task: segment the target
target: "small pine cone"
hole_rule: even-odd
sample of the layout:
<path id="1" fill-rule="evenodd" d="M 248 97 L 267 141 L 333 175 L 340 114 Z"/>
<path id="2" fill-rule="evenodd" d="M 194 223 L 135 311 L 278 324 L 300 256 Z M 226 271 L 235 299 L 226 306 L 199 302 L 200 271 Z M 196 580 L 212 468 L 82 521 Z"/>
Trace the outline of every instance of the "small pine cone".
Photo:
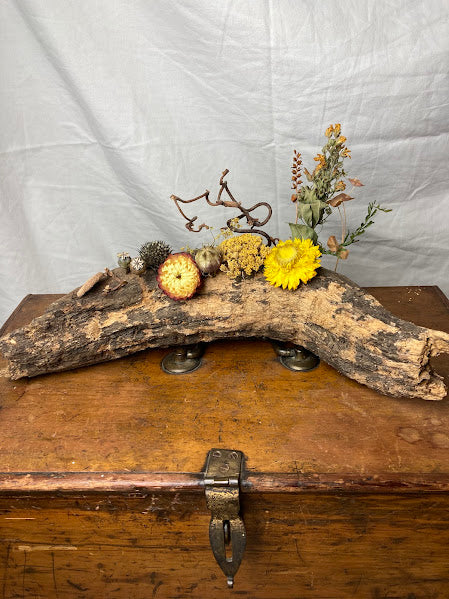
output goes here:
<path id="1" fill-rule="evenodd" d="M 160 265 L 167 259 L 171 252 L 171 248 L 166 242 L 162 241 L 151 241 L 143 244 L 139 251 L 140 257 L 144 262 L 147 268 L 157 270 Z"/>

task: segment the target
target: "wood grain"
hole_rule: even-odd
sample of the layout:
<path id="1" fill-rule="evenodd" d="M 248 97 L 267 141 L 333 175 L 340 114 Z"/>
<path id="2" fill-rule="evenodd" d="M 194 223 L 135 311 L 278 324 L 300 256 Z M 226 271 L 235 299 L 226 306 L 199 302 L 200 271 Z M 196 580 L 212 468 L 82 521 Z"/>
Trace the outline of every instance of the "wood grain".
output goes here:
<path id="1" fill-rule="evenodd" d="M 149 350 L 120 360 L 68 372 L 15 381 L 0 377 L 0 472 L 201 472 L 206 454 L 211 447 L 220 446 L 241 449 L 245 454 L 249 472 L 330 473 L 361 478 L 365 475 L 380 475 L 387 481 L 391 473 L 434 475 L 449 473 L 449 414 L 447 401 L 427 402 L 389 398 L 347 379 L 323 362 L 316 371 L 303 374 L 290 372 L 280 365 L 269 342 L 245 340 L 236 342 L 226 341 L 212 343 L 207 349 L 202 367 L 194 373 L 180 376 L 168 375 L 161 371 L 160 362 L 166 350 Z M 379 299 L 392 311 L 419 324 L 438 327 L 449 332 L 449 311 L 433 287 L 379 289 Z M 34 313 L 44 309 L 55 296 L 33 299 Z M 438 369 L 449 380 L 449 359 L 441 355 Z"/>
<path id="2" fill-rule="evenodd" d="M 350 597 L 376 599 L 446 599 L 449 580 L 446 552 L 449 547 L 448 496 L 435 494 L 432 498 L 400 495 L 368 496 L 307 494 L 302 496 L 271 494 L 244 495 L 242 505 L 248 540 L 244 560 L 236 577 L 234 591 L 227 590 L 225 578 L 214 561 L 208 543 L 209 516 L 202 495 L 180 494 L 150 494 L 142 498 L 100 496 L 25 500 L 18 499 L 0 503 L 2 585 L 4 598 L 25 597 L 48 599 L 67 597 L 121 599 L 226 597 L 234 595 L 256 599 L 341 599 Z"/>
<path id="3" fill-rule="evenodd" d="M 388 398 L 340 375 L 324 362 L 315 371 L 301 375 L 282 368 L 268 342 L 248 341 L 214 342 L 207 350 L 202 368 L 187 376 L 169 376 L 159 366 L 164 350 L 150 350 L 105 364 L 15 382 L 0 376 L 0 597 L 47 599 L 77 598 L 142 599 L 225 597 L 235 595 L 256 599 L 448 599 L 449 504 L 449 403 Z M 247 532 L 247 550 L 232 591 L 227 590 L 225 579 L 213 558 L 208 541 L 209 513 L 206 509 L 201 476 L 208 449 L 218 446 L 240 449 L 246 454 L 241 503 Z M 436 287 L 369 289 L 390 311 L 419 325 L 449 331 L 449 306 Z M 8 331 L 28 321 L 56 297 L 28 296 L 3 329 Z M 437 369 L 449 380 L 448 357 L 440 356 Z"/>

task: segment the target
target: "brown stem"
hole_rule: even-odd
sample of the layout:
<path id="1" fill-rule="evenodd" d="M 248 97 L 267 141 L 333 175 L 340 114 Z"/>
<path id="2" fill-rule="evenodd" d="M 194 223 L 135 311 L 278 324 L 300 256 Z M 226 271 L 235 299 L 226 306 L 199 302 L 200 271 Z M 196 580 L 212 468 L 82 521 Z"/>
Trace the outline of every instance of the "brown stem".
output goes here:
<path id="1" fill-rule="evenodd" d="M 343 243 L 346 235 L 346 229 L 347 231 L 346 222 L 346 214 L 345 205 L 343 202 L 342 207 L 343 205 L 343 213 L 344 217 L 342 234 L 342 238 L 341 243 Z"/>
<path id="2" fill-rule="evenodd" d="M 228 229 L 236 233 L 256 233 L 266 238 L 269 246 L 275 243 L 276 240 L 260 229 L 255 227 L 261 227 L 268 223 L 272 215 L 272 207 L 266 202 L 260 202 L 249 208 L 245 208 L 234 197 L 228 187 L 227 183 L 224 179 L 230 170 L 225 169 L 220 178 L 220 187 L 216 202 L 210 202 L 208 189 L 201 195 L 189 200 L 184 200 L 174 195 L 171 196 L 182 216 L 187 220 L 186 227 L 190 232 L 198 232 L 205 228 L 209 228 L 205 223 L 201 224 L 198 229 L 194 229 L 193 224 L 197 219 L 197 216 L 191 218 L 186 215 L 180 207 L 179 202 L 184 203 L 191 203 L 204 198 L 210 206 L 223 206 L 237 209 L 242 213 L 236 217 L 239 219 L 245 218 L 249 228 L 245 229 L 237 228 L 231 223 L 232 219 L 227 220 Z M 267 216 L 262 221 L 250 215 L 253 211 L 262 206 L 267 209 Z M 231 200 L 222 200 L 222 195 L 224 191 Z"/>

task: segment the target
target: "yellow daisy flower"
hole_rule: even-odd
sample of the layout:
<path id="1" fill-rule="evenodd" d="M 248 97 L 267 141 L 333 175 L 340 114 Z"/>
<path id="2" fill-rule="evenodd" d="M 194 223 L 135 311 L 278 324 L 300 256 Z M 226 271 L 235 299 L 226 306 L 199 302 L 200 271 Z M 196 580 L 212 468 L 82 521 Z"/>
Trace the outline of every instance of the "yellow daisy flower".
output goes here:
<path id="1" fill-rule="evenodd" d="M 316 275 L 316 270 L 321 265 L 318 259 L 321 255 L 319 247 L 313 244 L 312 240 L 308 239 L 304 240 L 298 239 L 281 241 L 271 250 L 264 263 L 264 271 L 265 277 L 268 281 L 272 285 L 293 290 L 297 288 L 301 282 L 306 283 Z"/>

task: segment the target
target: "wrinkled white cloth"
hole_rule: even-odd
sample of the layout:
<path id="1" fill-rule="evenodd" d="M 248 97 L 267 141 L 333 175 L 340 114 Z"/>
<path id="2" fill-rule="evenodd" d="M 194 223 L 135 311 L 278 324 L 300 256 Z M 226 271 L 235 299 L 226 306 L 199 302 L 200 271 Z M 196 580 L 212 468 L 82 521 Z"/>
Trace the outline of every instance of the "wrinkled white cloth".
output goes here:
<path id="1" fill-rule="evenodd" d="M 3 0 L 0 4 L 0 189 L 1 211 L 0 322 L 4 321 L 24 294 L 66 292 L 83 283 L 92 273 L 115 265 L 117 252 L 127 251 L 136 256 L 140 243 L 159 238 L 170 242 L 177 251 L 182 245 L 197 246 L 211 239 L 210 233 L 199 235 L 188 232 L 169 195 L 190 199 L 209 189 L 214 199 L 221 172 L 227 167 L 230 190 L 247 207 L 260 200 L 271 203 L 274 216 L 266 228 L 274 236 L 286 239 L 295 211 L 290 199 L 291 158 L 294 147 L 302 153 L 304 165 L 313 170 L 313 157 L 325 142 L 324 131 L 330 123 L 340 123 L 352 155 L 345 170 L 366 185 L 354 190 L 355 200 L 346 204 L 350 229 L 362 222 L 369 202 L 375 200 L 394 210 L 389 214 L 380 214 L 361 242 L 351 247 L 348 261 L 340 263 L 340 271 L 362 285 L 438 285 L 449 294 L 448 107 L 449 6 L 446 0 L 364 0 L 277 1 L 143 0 Z M 189 205 L 187 213 L 219 229 L 234 212 L 209 206 Z M 338 214 L 330 218 L 321 236 L 341 235 Z M 324 259 L 323 264 L 333 267 L 334 259 Z"/>

